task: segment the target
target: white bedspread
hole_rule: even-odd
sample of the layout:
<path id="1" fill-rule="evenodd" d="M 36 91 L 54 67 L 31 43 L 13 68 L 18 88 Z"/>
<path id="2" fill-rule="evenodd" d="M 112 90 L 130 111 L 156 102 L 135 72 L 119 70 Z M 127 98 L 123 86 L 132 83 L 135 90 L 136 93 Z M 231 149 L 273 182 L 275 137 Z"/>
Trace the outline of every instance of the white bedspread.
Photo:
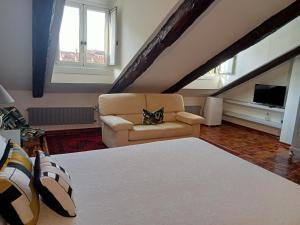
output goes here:
<path id="1" fill-rule="evenodd" d="M 72 177 L 78 213 L 76 218 L 64 218 L 56 214 L 42 204 L 39 225 L 194 225 L 300 225 L 300 186 L 263 169 L 236 157 L 212 145 L 198 139 L 187 138 L 182 139 L 104 150 L 70 154 L 56 156 L 63 166 L 68 169 Z"/>

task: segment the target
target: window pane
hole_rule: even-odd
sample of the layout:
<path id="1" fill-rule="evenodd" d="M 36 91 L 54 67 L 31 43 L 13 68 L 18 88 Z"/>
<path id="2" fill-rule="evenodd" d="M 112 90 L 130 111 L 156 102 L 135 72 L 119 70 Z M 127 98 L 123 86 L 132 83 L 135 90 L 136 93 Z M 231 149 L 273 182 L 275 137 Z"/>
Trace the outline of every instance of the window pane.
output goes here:
<path id="1" fill-rule="evenodd" d="M 234 66 L 234 57 L 226 61 L 221 64 L 220 63 L 219 69 L 219 73 L 222 74 L 233 74 L 234 70 L 233 72 Z"/>
<path id="2" fill-rule="evenodd" d="M 79 8 L 67 6 L 65 6 L 64 11 L 61 27 L 59 41 L 59 49 L 60 47 L 59 57 L 60 61 L 75 62 L 79 62 L 80 60 L 79 49 L 79 28 L 80 24 L 79 19 Z"/>
<path id="3" fill-rule="evenodd" d="M 86 59 L 88 63 L 104 64 L 105 62 L 105 13 L 103 12 L 95 11 L 91 10 L 87 10 L 87 59 Z"/>

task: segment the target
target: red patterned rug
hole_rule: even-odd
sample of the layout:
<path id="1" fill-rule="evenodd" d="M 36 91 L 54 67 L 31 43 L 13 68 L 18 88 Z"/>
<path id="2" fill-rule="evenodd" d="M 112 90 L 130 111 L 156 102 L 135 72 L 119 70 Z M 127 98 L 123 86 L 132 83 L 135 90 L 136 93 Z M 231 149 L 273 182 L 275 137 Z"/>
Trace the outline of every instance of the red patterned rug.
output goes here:
<path id="1" fill-rule="evenodd" d="M 59 131 L 47 131 L 45 135 L 47 143 L 49 154 L 62 154 L 69 153 L 86 151 L 99 149 L 103 149 L 107 148 L 102 141 L 101 128 L 90 128 L 86 129 L 65 130 Z"/>

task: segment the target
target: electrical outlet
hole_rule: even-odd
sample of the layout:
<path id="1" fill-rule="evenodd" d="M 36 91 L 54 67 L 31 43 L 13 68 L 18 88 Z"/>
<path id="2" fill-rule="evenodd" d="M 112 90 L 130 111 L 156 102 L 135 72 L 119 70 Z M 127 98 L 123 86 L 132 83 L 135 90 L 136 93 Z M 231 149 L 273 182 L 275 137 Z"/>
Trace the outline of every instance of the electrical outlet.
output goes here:
<path id="1" fill-rule="evenodd" d="M 268 112 L 266 112 L 265 119 L 266 121 L 270 121 L 270 113 Z"/>

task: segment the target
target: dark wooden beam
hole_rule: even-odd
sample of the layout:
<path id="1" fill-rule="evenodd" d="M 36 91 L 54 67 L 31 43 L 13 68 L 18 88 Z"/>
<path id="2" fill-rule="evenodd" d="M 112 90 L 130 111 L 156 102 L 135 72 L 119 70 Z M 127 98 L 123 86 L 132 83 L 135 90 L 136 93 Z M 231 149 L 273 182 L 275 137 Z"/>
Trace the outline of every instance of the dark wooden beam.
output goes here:
<path id="1" fill-rule="evenodd" d="M 294 19 L 300 15 L 300 1 L 297 0 L 286 8 L 274 15 L 247 34 L 237 41 L 215 56 L 194 70 L 179 81 L 171 87 L 164 91 L 163 93 L 173 93 L 178 91 L 187 85 L 208 72 L 212 69 L 219 65 L 223 62 L 233 57 L 240 52 L 252 46 L 271 34 Z"/>
<path id="2" fill-rule="evenodd" d="M 32 67 L 33 71 L 32 78 L 32 94 L 34 98 L 38 98 L 42 97 L 44 93 L 45 77 L 45 73 L 46 67 L 48 46 L 49 36 L 49 32 L 51 21 L 52 12 L 54 0 L 47 1 L 33 0 L 32 5 Z"/>
<path id="3" fill-rule="evenodd" d="M 155 60 L 162 52 L 176 41 L 185 31 L 189 27 L 190 27 L 197 18 L 215 1 L 213 0 L 185 0 L 166 22 L 161 29 L 155 36 L 147 45 L 135 59 L 119 77 L 114 83 L 109 93 L 119 93 L 123 91 L 130 85 L 147 70 L 150 66 Z"/>
<path id="4" fill-rule="evenodd" d="M 260 75 L 277 66 L 295 57 L 300 54 L 300 46 L 299 46 L 295 48 L 282 55 L 267 63 L 249 73 L 243 76 L 227 85 L 220 89 L 218 91 L 211 95 L 212 96 L 216 96 L 221 94 L 231 89 Z"/>

